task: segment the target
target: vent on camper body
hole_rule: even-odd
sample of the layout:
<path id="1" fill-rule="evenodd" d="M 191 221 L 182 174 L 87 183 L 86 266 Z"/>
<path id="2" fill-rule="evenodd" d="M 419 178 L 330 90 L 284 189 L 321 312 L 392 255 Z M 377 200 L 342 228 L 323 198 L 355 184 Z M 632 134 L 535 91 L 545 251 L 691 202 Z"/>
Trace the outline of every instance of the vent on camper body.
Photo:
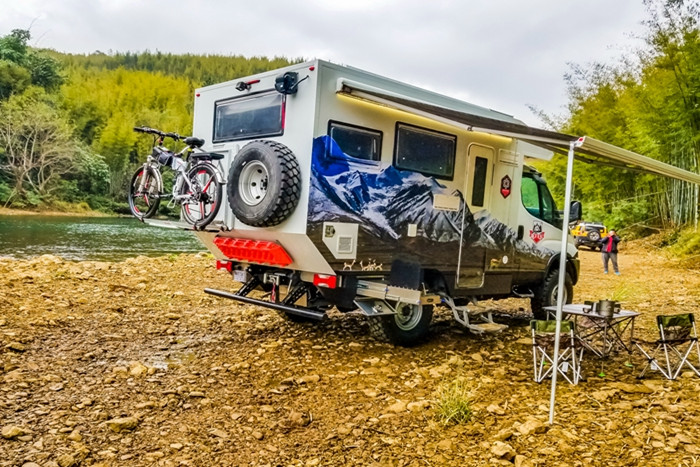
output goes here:
<path id="1" fill-rule="evenodd" d="M 353 241 L 353 237 L 349 236 L 339 236 L 337 242 L 337 253 L 346 253 L 348 254 L 353 253 L 354 249 Z"/>
<path id="2" fill-rule="evenodd" d="M 288 253 L 279 244 L 268 241 L 259 241 L 247 239 L 241 239 L 226 237 L 216 237 L 213 242 L 225 256 L 235 260 L 286 267 L 292 263 L 292 260 Z"/>

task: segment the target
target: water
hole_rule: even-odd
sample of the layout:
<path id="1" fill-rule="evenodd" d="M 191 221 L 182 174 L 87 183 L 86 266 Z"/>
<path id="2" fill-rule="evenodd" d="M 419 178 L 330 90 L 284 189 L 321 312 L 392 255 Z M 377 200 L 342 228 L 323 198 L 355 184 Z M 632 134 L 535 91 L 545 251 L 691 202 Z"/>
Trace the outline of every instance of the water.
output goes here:
<path id="1" fill-rule="evenodd" d="M 188 253 L 206 251 L 193 232 L 148 226 L 133 218 L 45 216 L 38 215 L 20 216 L 12 216 L 0 216 L 0 256 L 22 259 L 47 254 L 55 255 L 70 260 L 98 260 L 117 261 L 138 255 L 157 256 L 178 253 Z"/>

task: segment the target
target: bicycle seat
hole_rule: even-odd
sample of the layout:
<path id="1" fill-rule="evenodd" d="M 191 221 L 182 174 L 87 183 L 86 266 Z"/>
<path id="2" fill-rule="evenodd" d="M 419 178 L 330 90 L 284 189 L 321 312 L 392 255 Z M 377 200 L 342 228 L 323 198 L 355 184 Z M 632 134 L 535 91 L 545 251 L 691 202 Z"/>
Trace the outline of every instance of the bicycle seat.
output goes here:
<path id="1" fill-rule="evenodd" d="M 214 153 L 193 153 L 188 157 L 198 160 L 219 160 L 224 158 L 224 154 Z"/>
<path id="2" fill-rule="evenodd" d="M 201 147 L 205 144 L 205 140 L 191 136 L 184 139 L 185 144 L 189 145 L 188 146 L 200 148 Z"/>

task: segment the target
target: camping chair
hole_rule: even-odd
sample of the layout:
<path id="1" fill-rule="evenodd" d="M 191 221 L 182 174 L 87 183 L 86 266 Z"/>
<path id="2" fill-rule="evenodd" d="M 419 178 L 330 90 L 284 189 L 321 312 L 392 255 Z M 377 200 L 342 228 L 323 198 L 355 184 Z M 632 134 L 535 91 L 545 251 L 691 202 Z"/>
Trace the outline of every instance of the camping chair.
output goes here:
<path id="1" fill-rule="evenodd" d="M 659 370 L 667 379 L 675 380 L 684 366 L 688 367 L 700 377 L 700 351 L 694 317 L 691 313 L 666 316 L 657 316 L 657 322 L 660 338 L 654 342 L 635 340 L 635 344 L 647 359 L 647 364 L 638 378 L 642 378 L 648 370 Z M 698 363 L 694 366 L 690 360 L 693 349 L 697 355 Z M 651 354 L 644 350 L 643 345 L 655 346 Z"/>
<path id="2" fill-rule="evenodd" d="M 556 334 L 556 320 L 532 320 L 530 324 L 532 332 L 533 348 L 534 378 L 538 383 L 552 376 L 554 365 L 554 357 L 553 353 Z M 560 346 L 558 360 L 558 372 L 571 384 L 577 385 L 581 375 L 581 370 L 580 366 L 583 349 L 577 342 L 574 333 L 574 322 L 562 319 L 560 331 Z"/>

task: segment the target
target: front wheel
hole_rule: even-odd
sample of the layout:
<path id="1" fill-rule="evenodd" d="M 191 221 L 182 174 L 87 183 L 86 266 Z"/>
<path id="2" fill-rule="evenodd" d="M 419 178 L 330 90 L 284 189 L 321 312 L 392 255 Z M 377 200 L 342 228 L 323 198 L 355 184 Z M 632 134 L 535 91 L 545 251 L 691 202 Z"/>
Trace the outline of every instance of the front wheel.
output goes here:
<path id="1" fill-rule="evenodd" d="M 402 346 L 412 346 L 418 344 L 427 336 L 433 313 L 433 309 L 432 305 L 419 305 L 401 304 L 398 309 L 396 314 L 387 316 L 372 317 L 368 318 L 369 320 L 370 331 L 373 337 Z"/>
<path id="2" fill-rule="evenodd" d="M 139 219 L 150 218 L 157 212 L 160 202 L 160 196 L 161 188 L 159 185 L 159 179 L 153 167 L 147 166 L 141 166 L 132 177 L 129 192 L 128 198 L 130 210 L 132 214 Z"/>
<path id="3" fill-rule="evenodd" d="M 531 299 L 531 307 L 534 318 L 543 320 L 547 318 L 547 312 L 543 308 L 549 306 L 556 306 L 557 302 L 559 275 L 559 269 L 551 269 L 540 287 L 538 287 Z M 564 303 L 567 304 L 571 303 L 573 298 L 573 282 L 568 272 L 565 273 L 564 288 Z"/>
<path id="4" fill-rule="evenodd" d="M 183 193 L 188 195 L 182 203 L 182 214 L 185 221 L 197 228 L 201 229 L 210 223 L 216 216 L 220 207 L 223 189 L 222 185 L 218 180 L 215 169 L 206 164 L 193 167 L 187 174 L 190 186 L 183 184 Z"/>

